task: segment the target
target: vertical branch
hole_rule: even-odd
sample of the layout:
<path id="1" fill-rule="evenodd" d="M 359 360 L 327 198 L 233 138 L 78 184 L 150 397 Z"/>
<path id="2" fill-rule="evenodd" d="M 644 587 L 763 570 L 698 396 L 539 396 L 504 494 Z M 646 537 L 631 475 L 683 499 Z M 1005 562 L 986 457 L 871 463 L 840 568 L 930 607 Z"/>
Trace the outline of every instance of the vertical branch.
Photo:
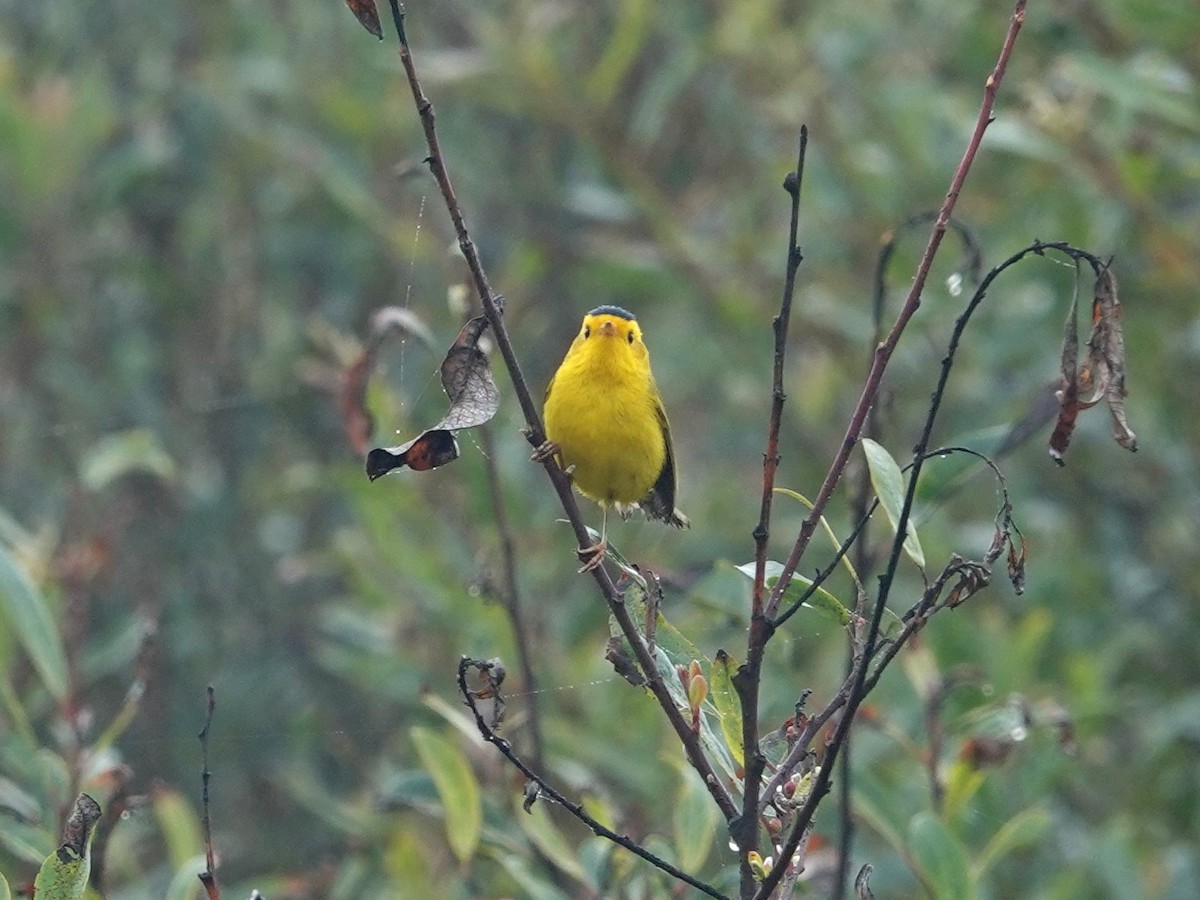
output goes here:
<path id="1" fill-rule="evenodd" d="M 541 771 L 544 766 L 544 751 L 538 699 L 530 642 L 530 635 L 523 611 L 517 574 L 515 544 L 495 459 L 494 433 L 489 422 L 479 428 L 494 516 L 500 540 L 501 562 L 503 572 L 502 593 L 504 605 L 512 628 L 524 690 L 527 695 L 532 766 Z"/>
<path id="2" fill-rule="evenodd" d="M 758 837 L 758 800 L 765 760 L 759 749 L 758 720 L 758 701 L 763 651 L 774 627 L 764 615 L 765 571 L 775 477 L 779 461 L 778 441 L 786 395 L 783 383 L 788 334 L 797 271 L 803 258 L 798 242 L 801 191 L 808 136 L 807 126 L 801 125 L 796 169 L 785 178 L 784 187 L 791 196 L 791 207 L 785 281 L 779 314 L 773 319 L 774 351 L 771 411 L 763 463 L 763 483 L 759 521 L 753 533 L 756 549 L 751 617 L 746 662 L 735 675 L 734 682 L 742 709 L 742 738 L 744 766 L 742 811 L 733 836 L 739 852 L 742 895 L 753 893 L 754 881 L 747 854 L 756 848 Z"/>
<path id="3" fill-rule="evenodd" d="M 197 876 L 204 886 L 209 900 L 219 900 L 220 894 L 215 878 L 215 861 L 212 841 L 209 796 L 209 785 L 212 773 L 209 768 L 208 742 L 215 706 L 215 694 L 214 689 L 210 684 L 207 688 L 207 698 L 206 713 L 204 725 L 198 736 L 201 745 L 202 761 L 202 825 L 206 856 L 206 870 Z"/>
<path id="4" fill-rule="evenodd" d="M 954 208 L 988 125 L 992 122 L 994 103 L 1018 34 L 1025 17 L 1026 0 L 1017 0 L 1007 33 L 993 70 L 985 82 L 981 107 L 965 151 L 954 173 L 947 193 L 941 206 L 906 299 L 887 337 L 876 347 L 871 369 L 840 446 L 815 499 L 809 515 L 802 524 L 797 539 L 766 605 L 766 615 L 770 618 L 774 615 L 829 500 L 846 466 L 850 453 L 858 440 L 870 409 L 878 393 L 884 371 L 907 324 L 920 306 L 921 295 L 934 258 L 946 231 Z"/>
<path id="5" fill-rule="evenodd" d="M 848 732 L 840 763 L 841 775 L 838 787 L 838 835 L 836 864 L 832 887 L 829 894 L 830 900 L 841 900 L 845 895 L 854 835 L 852 800 L 852 757 L 851 736 Z M 859 482 L 852 503 L 852 519 L 862 524 L 853 549 L 854 557 L 853 564 L 861 579 L 867 577 L 871 554 L 868 512 L 871 508 L 872 488 L 869 468 L 863 465 L 859 473 Z M 888 234 L 877 259 L 872 306 L 872 331 L 871 346 L 877 346 L 883 338 L 883 319 L 886 296 L 886 270 L 895 248 L 895 238 Z M 847 680 L 853 675 L 856 652 L 855 639 L 857 628 L 848 635 L 845 674 Z M 877 440 L 879 436 L 878 413 L 876 405 L 872 403 L 864 428 L 868 437 Z M 856 621 L 863 615 L 865 598 L 859 591 L 854 612 Z M 867 363 L 868 374 L 872 360 L 869 356 Z"/>
<path id="6" fill-rule="evenodd" d="M 876 396 L 886 366 L 902 332 L 920 304 L 920 296 L 959 195 L 992 116 L 995 99 L 1025 15 L 1026 0 L 1017 0 L 1010 23 L 993 71 L 986 79 L 981 106 L 970 140 L 955 171 L 906 300 L 888 336 L 877 346 L 868 379 L 838 452 L 775 587 L 765 612 L 772 617 L 844 468 Z M 799 810 L 774 867 L 761 884 L 755 897 L 766 900 L 779 884 L 810 825 L 818 803 L 828 793 L 833 770 L 864 695 L 863 690 L 870 661 L 873 654 L 889 590 L 901 553 L 909 514 L 941 394 L 937 392 L 921 440 L 913 454 L 915 458 L 887 569 L 882 577 L 862 655 L 855 664 L 848 700 L 804 806 Z M 944 364 L 939 390 L 943 390 L 947 371 Z M 961 318 L 955 336 L 956 340 L 966 322 Z"/>
<path id="7" fill-rule="evenodd" d="M 518 361 L 503 319 L 501 298 L 493 293 L 467 226 L 447 171 L 436 131 L 434 110 L 419 81 L 405 31 L 405 15 L 399 0 L 389 0 L 399 44 L 399 54 L 422 126 L 429 151 L 427 161 L 443 198 L 484 312 L 509 375 L 527 426 L 527 436 L 531 444 L 538 446 L 545 441 L 544 428 Z M 729 793 L 702 750 L 699 737 L 676 706 L 665 684 L 655 661 L 606 569 L 599 565 L 591 572 L 609 609 L 633 651 L 651 690 L 683 746 L 689 764 L 696 770 L 727 821 L 736 818 L 737 809 Z M 568 478 L 553 459 L 547 459 L 543 465 L 567 516 L 580 547 L 588 546 L 591 542 Z"/>

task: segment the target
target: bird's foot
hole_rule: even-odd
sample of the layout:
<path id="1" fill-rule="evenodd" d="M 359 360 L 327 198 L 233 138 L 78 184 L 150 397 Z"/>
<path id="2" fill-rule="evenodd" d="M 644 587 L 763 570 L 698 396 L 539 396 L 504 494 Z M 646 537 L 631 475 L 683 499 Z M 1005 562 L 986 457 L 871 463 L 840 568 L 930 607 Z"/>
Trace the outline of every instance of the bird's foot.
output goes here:
<path id="1" fill-rule="evenodd" d="M 556 442 L 550 440 L 546 440 L 534 450 L 530 457 L 532 461 L 542 463 L 547 461 L 558 454 L 561 449 L 560 445 Z"/>
<path id="2" fill-rule="evenodd" d="M 607 540 L 602 540 L 588 547 L 580 548 L 577 552 L 580 559 L 584 564 L 577 570 L 580 575 L 594 570 L 601 565 L 605 556 L 607 549 Z"/>

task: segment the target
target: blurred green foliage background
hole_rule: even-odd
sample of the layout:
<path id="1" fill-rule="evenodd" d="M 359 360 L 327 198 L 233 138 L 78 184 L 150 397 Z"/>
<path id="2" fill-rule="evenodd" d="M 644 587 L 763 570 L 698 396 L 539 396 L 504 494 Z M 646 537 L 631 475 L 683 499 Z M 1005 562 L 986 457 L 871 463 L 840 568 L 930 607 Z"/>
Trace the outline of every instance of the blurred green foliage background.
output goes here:
<path id="1" fill-rule="evenodd" d="M 79 787 L 128 800 L 128 816 L 102 824 L 108 898 L 200 897 L 199 744 L 207 684 L 218 698 L 211 745 L 213 829 L 226 896 L 307 897 L 661 897 L 669 884 L 543 804 L 524 815 L 517 776 L 465 729 L 452 677 L 460 653 L 509 663 L 509 736 L 528 749 L 530 707 L 539 708 L 549 776 L 601 818 L 730 890 L 737 861 L 653 702 L 604 663 L 605 609 L 577 564 L 543 472 L 530 463 L 506 375 L 490 450 L 514 533 L 538 692 L 518 683 L 482 438 L 463 434 L 464 459 L 432 474 L 401 473 L 369 485 L 341 429 L 333 393 L 379 306 L 407 306 L 436 338 L 388 344 L 368 397 L 384 445 L 433 423 L 444 406 L 435 368 L 466 313 L 464 274 L 392 43 L 375 44 L 339 2 L 117 1 L 0 4 L 0 594 L 0 868 L 15 888 L 31 881 Z M 588 308 L 614 302 L 638 312 L 675 431 L 688 533 L 636 521 L 615 526 L 614 543 L 666 578 L 666 615 L 705 653 L 743 654 L 747 587 L 729 567 L 751 559 L 769 397 L 771 320 L 782 292 L 789 171 L 801 122 L 811 129 L 779 484 L 812 495 L 840 439 L 869 358 L 872 277 L 882 233 L 938 204 L 964 145 L 1011 11 L 1006 4 L 924 0 L 689 0 L 412 2 L 407 27 L 457 189 L 530 382 L 539 393 Z M 1175 0 L 1032 2 L 988 134 L 957 211 L 993 264 L 1036 239 L 1065 240 L 1114 259 L 1124 302 L 1135 457 L 1111 443 L 1104 412 L 1086 413 L 1062 471 L 1045 454 L 1049 425 L 1003 460 L 1018 521 L 1030 541 L 1028 591 L 1019 598 L 1001 583 L 936 621 L 884 681 L 855 745 L 856 867 L 871 861 L 877 897 L 1200 897 L 1200 591 L 1196 547 L 1200 539 L 1200 315 L 1200 6 Z M 1037 258 L 1000 280 L 972 326 L 935 440 L 985 445 L 1035 403 L 1053 379 L 1074 271 Z M 953 318 L 966 296 L 951 289 L 962 261 L 949 240 L 885 385 L 880 439 L 902 460 L 915 439 Z M 845 645 L 831 622 L 802 613 L 770 647 L 763 728 L 778 728 L 805 687 L 822 703 L 836 687 Z M 992 481 L 979 476 L 919 512 L 920 533 L 935 571 L 950 554 L 982 555 L 997 501 Z M 964 678 L 947 699 L 939 764 L 952 791 L 939 816 L 931 811 L 924 701 L 947 672 Z M 1002 761 L 972 765 L 971 743 L 1011 724 L 1019 705 L 1072 720 L 1075 740 L 1035 724 Z M 906 231 L 889 274 L 894 296 L 907 284 L 925 233 Z M 784 556 L 805 510 L 780 497 L 771 553 Z M 835 529 L 848 530 L 852 479 L 829 511 Z M 836 839 L 833 797 L 816 820 L 820 838 Z M 916 599 L 920 574 L 908 571 L 897 611 Z M 823 564 L 828 548 L 814 544 L 805 569 Z"/>

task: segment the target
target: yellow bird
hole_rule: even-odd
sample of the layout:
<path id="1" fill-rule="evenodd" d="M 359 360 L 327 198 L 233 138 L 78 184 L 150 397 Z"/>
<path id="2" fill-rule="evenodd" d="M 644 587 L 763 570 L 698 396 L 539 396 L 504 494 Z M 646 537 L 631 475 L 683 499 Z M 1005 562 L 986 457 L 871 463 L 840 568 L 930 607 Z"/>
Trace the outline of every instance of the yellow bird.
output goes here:
<path id="1" fill-rule="evenodd" d="M 690 521 L 675 507 L 676 473 L 669 422 L 650 367 L 649 354 L 634 314 L 615 306 L 601 306 L 589 312 L 546 391 L 544 415 L 547 440 L 533 456 L 542 461 L 555 454 L 582 494 L 597 502 L 604 509 L 600 542 L 579 552 L 589 558 L 580 572 L 598 567 L 606 549 L 607 510 L 613 506 L 624 518 L 637 506 L 649 517 L 683 529 Z"/>

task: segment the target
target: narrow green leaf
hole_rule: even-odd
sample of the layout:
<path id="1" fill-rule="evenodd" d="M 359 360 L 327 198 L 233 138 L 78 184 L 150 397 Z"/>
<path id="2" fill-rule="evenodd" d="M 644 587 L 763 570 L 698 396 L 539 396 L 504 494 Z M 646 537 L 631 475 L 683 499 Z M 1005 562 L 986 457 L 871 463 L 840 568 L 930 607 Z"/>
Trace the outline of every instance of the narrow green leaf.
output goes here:
<path id="1" fill-rule="evenodd" d="M 895 531 L 900 518 L 905 492 L 903 475 L 898 465 L 886 449 L 872 439 L 864 438 L 861 442 L 867 462 L 873 487 L 888 520 Z M 925 557 L 910 515 L 906 530 L 904 550 L 916 565 L 924 567 Z"/>
<path id="2" fill-rule="evenodd" d="M 718 650 L 710 668 L 710 697 L 718 713 L 720 729 L 732 757 L 738 766 L 744 766 L 744 756 L 742 744 L 742 732 L 743 724 L 740 700 L 731 679 L 739 666 L 724 650 Z"/>
<path id="3" fill-rule="evenodd" d="M 1042 807 L 1034 807 L 1024 810 L 1013 817 L 994 833 L 975 861 L 973 869 L 974 877 L 977 883 L 995 863 L 1015 849 L 1036 843 L 1051 825 L 1051 815 Z"/>
<path id="4" fill-rule="evenodd" d="M 947 820 L 953 821 L 963 814 L 979 789 L 983 786 L 987 778 L 986 773 L 960 758 L 954 761 L 950 767 L 945 780 L 945 790 L 942 811 Z"/>
<path id="5" fill-rule="evenodd" d="M 851 613 L 844 604 L 824 588 L 820 587 L 804 602 L 805 606 L 837 622 L 844 627 L 850 625 Z M 785 605 L 796 601 L 814 582 L 795 572 L 782 599 Z M 768 587 L 774 587 L 783 571 L 783 565 L 776 561 L 767 561 L 765 571 L 765 582 Z M 736 567 L 738 571 L 753 579 L 756 565 L 752 562 Z"/>
<path id="6" fill-rule="evenodd" d="M 549 811 L 550 805 L 545 802 L 537 802 L 526 812 L 522 807 L 523 797 L 514 797 L 514 817 L 522 830 L 534 845 L 558 868 L 575 880 L 596 890 L 597 885 L 590 883 L 587 874 L 574 849 L 552 819 Z"/>
<path id="7" fill-rule="evenodd" d="M 46 597 L 35 585 L 24 568 L 14 558 L 7 548 L 0 544 L 0 608 L 49 692 L 57 699 L 65 697 L 68 685 L 67 664 L 61 636 Z"/>
<path id="8" fill-rule="evenodd" d="M 198 877 L 201 873 L 205 872 L 207 867 L 205 854 L 201 854 L 187 860 L 181 865 L 177 867 L 163 895 L 164 900 L 194 900 L 198 895 L 199 882 Z"/>
<path id="9" fill-rule="evenodd" d="M 411 735 L 423 766 L 432 777 L 443 805 L 447 837 L 450 848 L 459 861 L 464 862 L 472 856 L 477 848 L 482 826 L 482 807 L 480 787 L 468 761 L 458 745 L 425 727 L 418 726 L 411 729 Z"/>
<path id="10" fill-rule="evenodd" d="M 9 816 L 0 816 L 0 846 L 14 857 L 28 864 L 39 865 L 53 847 L 53 837 L 46 830 L 17 820 Z"/>
<path id="11" fill-rule="evenodd" d="M 11 900 L 11 892 L 8 881 L 2 873 L 0 873 L 0 900 Z"/>
<path id="12" fill-rule="evenodd" d="M 176 790 L 164 787 L 152 793 L 152 805 L 165 843 L 167 860 L 172 867 L 179 869 L 196 856 L 205 852 L 200 823 L 192 807 L 182 794 Z"/>
<path id="13" fill-rule="evenodd" d="M 878 834 L 897 854 L 903 854 L 907 849 L 900 829 L 884 809 L 876 803 L 871 791 L 860 789 L 853 792 L 854 815 L 861 823 Z"/>
<path id="14" fill-rule="evenodd" d="M 966 851 L 961 842 L 936 815 L 929 812 L 921 812 L 911 819 L 908 830 L 908 843 L 912 858 L 933 896 L 941 900 L 972 900 L 974 893 Z"/>
<path id="15" fill-rule="evenodd" d="M 839 549 L 843 542 L 834 531 L 825 516 L 820 516 L 819 522 L 831 545 L 835 551 Z M 811 510 L 813 506 L 812 501 L 802 494 L 793 490 L 785 488 L 774 488 L 775 492 L 795 500 Z M 853 581 L 857 588 L 864 590 L 859 576 L 850 560 L 849 554 L 842 556 L 841 564 Z"/>
<path id="16" fill-rule="evenodd" d="M 599 59 L 587 76 L 586 93 L 595 108 L 603 108 L 611 102 L 631 66 L 635 63 L 650 33 L 652 4 L 644 0 L 623 0 L 619 14 L 614 17 L 615 27 Z"/>
<path id="17" fill-rule="evenodd" d="M 569 896 L 533 872 L 529 861 L 520 855 L 499 850 L 488 846 L 485 851 L 496 860 L 516 883 L 530 900 L 565 900 Z M 441 890 L 433 892 L 428 896 L 445 895 L 445 884 L 440 884 Z M 411 896 L 417 896 L 414 892 Z"/>
<path id="18" fill-rule="evenodd" d="M 708 858 L 716 832 L 719 813 L 708 792 L 698 775 L 680 759 L 680 786 L 673 812 L 673 834 L 678 866 L 686 871 L 697 871 Z"/>

